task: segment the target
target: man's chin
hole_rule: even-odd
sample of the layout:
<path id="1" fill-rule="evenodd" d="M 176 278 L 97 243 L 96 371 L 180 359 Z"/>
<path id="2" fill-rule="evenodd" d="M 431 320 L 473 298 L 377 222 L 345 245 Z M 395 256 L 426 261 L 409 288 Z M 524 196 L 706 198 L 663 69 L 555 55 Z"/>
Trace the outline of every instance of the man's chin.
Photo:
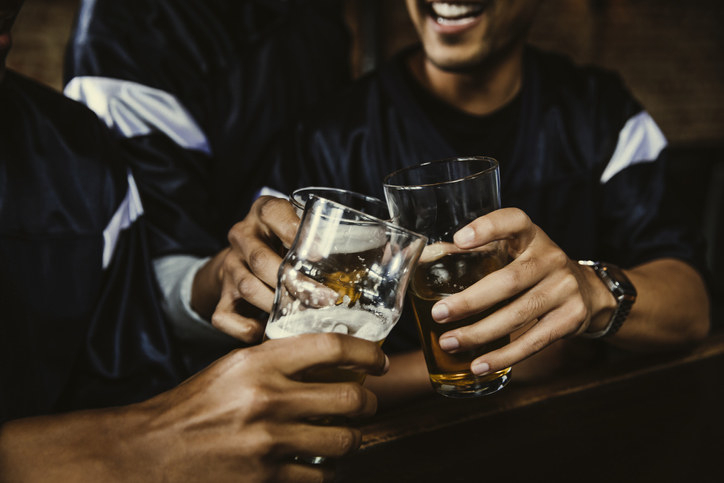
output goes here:
<path id="1" fill-rule="evenodd" d="M 467 73 L 476 71 L 484 62 L 479 59 L 472 59 L 468 57 L 459 57 L 440 55 L 438 56 L 427 56 L 428 61 L 438 69 L 445 72 L 454 73 Z"/>

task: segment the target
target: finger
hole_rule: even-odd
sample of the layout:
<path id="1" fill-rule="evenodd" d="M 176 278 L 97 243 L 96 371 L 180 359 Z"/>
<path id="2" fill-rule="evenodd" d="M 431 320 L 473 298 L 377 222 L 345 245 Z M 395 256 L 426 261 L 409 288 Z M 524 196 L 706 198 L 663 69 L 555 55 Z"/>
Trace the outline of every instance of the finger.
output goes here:
<path id="1" fill-rule="evenodd" d="M 314 382 L 295 382 L 294 386 L 289 387 L 279 406 L 286 411 L 293 407 L 292 418 L 297 419 L 314 419 L 337 418 L 341 417 L 352 418 L 368 417 L 374 415 L 377 409 L 377 397 L 372 391 L 355 382 L 340 382 L 336 383 Z"/>
<path id="2" fill-rule="evenodd" d="M 482 375 L 500 370 L 513 365 L 529 357 L 575 331 L 577 324 L 576 320 L 580 315 L 566 305 L 564 305 L 542 317 L 539 322 L 512 342 L 499 349 L 483 355 L 472 362 L 471 369 L 476 375 Z"/>
<path id="3" fill-rule="evenodd" d="M 231 255 L 238 257 L 240 263 L 245 265 L 253 276 L 265 284 L 269 287 L 275 287 L 279 266 L 282 262 L 282 258 L 272 247 L 268 239 L 260 238 L 250 230 L 239 230 L 229 234 L 229 239 L 234 249 Z"/>
<path id="4" fill-rule="evenodd" d="M 307 334 L 268 341 L 264 345 L 266 350 L 274 351 L 274 357 L 270 357 L 279 370 L 289 376 L 294 375 L 310 368 L 321 367 L 337 367 L 341 366 L 357 368 L 367 373 L 378 375 L 387 372 L 389 361 L 378 344 L 351 336 L 339 334 L 327 333 L 325 334 Z"/>
<path id="5" fill-rule="evenodd" d="M 554 280 L 546 281 L 507 303 L 499 305 L 487 317 L 474 323 L 442 334 L 440 338 L 440 343 L 442 348 L 452 353 L 476 348 L 483 344 L 499 339 L 519 329 L 535 319 L 553 310 L 564 302 L 564 293 Z"/>
<path id="6" fill-rule="evenodd" d="M 242 315 L 239 311 L 239 306 L 243 301 L 235 299 L 231 291 L 224 291 L 220 300 L 211 318 L 212 325 L 219 330 L 241 341 L 251 344 L 258 342 L 262 338 L 264 326 L 262 322 L 253 317 Z"/>
<path id="7" fill-rule="evenodd" d="M 272 436 L 275 442 L 272 454 L 282 458 L 298 456 L 307 457 L 321 456 L 327 458 L 338 458 L 349 454 L 360 447 L 362 438 L 361 431 L 347 426 L 326 424 L 300 423 L 279 425 Z"/>
<path id="8" fill-rule="evenodd" d="M 267 228 L 266 235 L 273 235 L 282 242 L 285 247 L 290 247 L 295 237 L 300 221 L 292 204 L 285 199 L 272 197 L 261 197 L 258 209 L 259 218 L 263 224 Z"/>
<path id="9" fill-rule="evenodd" d="M 258 278 L 239 260 L 233 257 L 233 252 L 225 263 L 224 268 L 222 288 L 222 296 L 227 291 L 233 300 L 244 300 L 252 305 L 261 309 L 268 313 L 271 309 L 274 298 L 274 290 L 268 285 Z"/>
<path id="10" fill-rule="evenodd" d="M 310 465 L 299 463 L 287 463 L 280 466 L 273 481 L 282 482 L 295 482 L 307 483 L 305 482 L 315 483 L 329 481 L 333 481 L 334 477 L 334 468 L 324 465 Z"/>
<path id="11" fill-rule="evenodd" d="M 436 303 L 432 309 L 432 315 L 436 322 L 443 323 L 458 320 L 479 313 L 515 296 L 529 289 L 540 282 L 547 273 L 541 269 L 539 260 L 525 254 L 504 267 L 490 273 L 463 291 L 451 295 Z"/>
<path id="12" fill-rule="evenodd" d="M 425 246 L 419 259 L 419 263 L 431 263 L 441 258 L 450 254 L 463 252 L 464 250 L 449 242 L 437 242 Z"/>
<path id="13" fill-rule="evenodd" d="M 537 228 L 523 211 L 516 208 L 504 208 L 487 214 L 476 219 L 458 231 L 454 236 L 455 243 L 458 247 L 468 249 L 481 246 L 497 240 L 513 240 L 512 247 L 518 252 L 522 252 L 536 236 Z"/>
<path id="14" fill-rule="evenodd" d="M 541 231 L 536 228 L 536 236 L 524 252 L 519 254 L 514 260 L 507 265 L 490 273 L 467 289 L 445 298 L 433 306 L 432 315 L 435 320 L 442 323 L 460 319 L 480 312 L 506 300 L 513 298 L 539 284 L 557 270 L 566 267 L 569 262 L 567 255 Z"/>

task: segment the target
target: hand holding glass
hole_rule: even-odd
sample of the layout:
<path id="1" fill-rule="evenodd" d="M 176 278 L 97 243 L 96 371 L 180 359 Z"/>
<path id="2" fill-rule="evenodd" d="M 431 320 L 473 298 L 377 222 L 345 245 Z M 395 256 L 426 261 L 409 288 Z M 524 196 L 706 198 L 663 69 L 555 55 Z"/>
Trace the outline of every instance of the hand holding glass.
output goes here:
<path id="1" fill-rule="evenodd" d="M 509 261 L 503 242 L 495 242 L 474 250 L 461 250 L 453 244 L 453 235 L 460 229 L 477 218 L 500 208 L 499 170 L 496 159 L 482 157 L 446 159 L 399 170 L 387 176 L 384 182 L 385 193 L 393 222 L 427 236 L 428 244 L 421 257 L 410 286 L 411 298 L 417 321 L 431 383 L 438 393 L 451 397 L 470 397 L 494 393 L 504 387 L 510 379 L 511 367 L 483 376 L 477 376 L 470 371 L 471 362 L 481 355 L 501 347 L 510 341 L 507 336 L 473 350 L 454 353 L 443 351 L 439 344 L 439 338 L 445 332 L 477 322 L 493 312 L 497 307 L 458 321 L 441 324 L 432 319 L 431 310 L 436 302 L 449 295 L 464 290 L 488 274 L 504 266 Z"/>
<path id="2" fill-rule="evenodd" d="M 425 245 L 426 237 L 330 200 L 312 196 L 306 205 L 295 240 L 280 266 L 274 303 L 266 328 L 266 338 L 271 339 L 307 333 L 333 332 L 351 335 L 381 344 L 399 318 L 403 304 L 405 291 L 415 265 Z M 336 382 L 354 380 L 362 382 L 364 375 L 344 368 L 304 375 L 309 380 Z"/>

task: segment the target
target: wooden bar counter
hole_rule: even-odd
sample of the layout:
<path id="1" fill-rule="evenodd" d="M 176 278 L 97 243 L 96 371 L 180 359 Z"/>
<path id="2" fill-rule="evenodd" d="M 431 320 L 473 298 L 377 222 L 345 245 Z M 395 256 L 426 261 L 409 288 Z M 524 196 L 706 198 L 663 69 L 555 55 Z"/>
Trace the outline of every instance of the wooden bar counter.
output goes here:
<path id="1" fill-rule="evenodd" d="M 513 381 L 498 394 L 469 400 L 450 399 L 434 395 L 380 413 L 362 426 L 364 436 L 361 451 L 337 463 L 338 480 L 348 482 L 559 481 L 705 482 L 724 481 L 724 332 L 711 335 L 702 345 L 684 353 L 639 356 L 559 375 L 538 384 L 516 384 L 514 367 Z"/>

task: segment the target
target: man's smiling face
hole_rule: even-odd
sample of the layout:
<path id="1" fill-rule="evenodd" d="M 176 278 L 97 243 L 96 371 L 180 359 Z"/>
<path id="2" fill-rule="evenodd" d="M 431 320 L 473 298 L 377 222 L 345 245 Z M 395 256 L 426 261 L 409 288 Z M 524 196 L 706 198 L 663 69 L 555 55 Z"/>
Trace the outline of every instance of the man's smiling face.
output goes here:
<path id="1" fill-rule="evenodd" d="M 523 40 L 533 19 L 539 0 L 470 0 L 458 1 L 406 0 L 408 11 L 421 41 L 428 60 L 440 69 L 448 71 L 466 71 L 481 65 L 487 60 Z"/>

